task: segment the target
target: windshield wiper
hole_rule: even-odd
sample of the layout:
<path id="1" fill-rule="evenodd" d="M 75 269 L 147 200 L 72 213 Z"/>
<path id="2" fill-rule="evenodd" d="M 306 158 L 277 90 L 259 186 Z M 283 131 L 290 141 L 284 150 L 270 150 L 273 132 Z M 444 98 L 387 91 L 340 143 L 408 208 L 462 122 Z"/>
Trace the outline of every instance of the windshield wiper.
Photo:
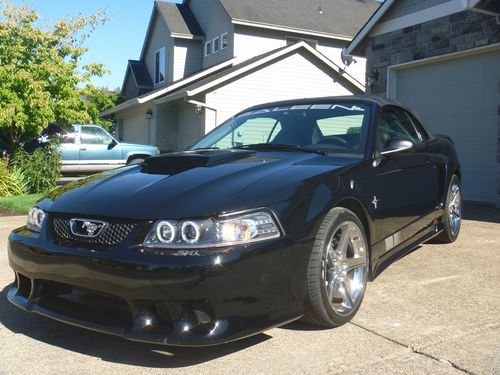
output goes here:
<path id="1" fill-rule="evenodd" d="M 262 150 L 263 151 L 268 151 L 266 150 L 273 151 L 273 150 L 280 151 L 295 151 L 325 155 L 329 154 L 326 151 L 309 149 L 298 145 L 290 144 L 283 144 L 263 143 L 254 144 L 242 145 L 233 147 L 233 149 L 246 149 L 258 151 Z"/>

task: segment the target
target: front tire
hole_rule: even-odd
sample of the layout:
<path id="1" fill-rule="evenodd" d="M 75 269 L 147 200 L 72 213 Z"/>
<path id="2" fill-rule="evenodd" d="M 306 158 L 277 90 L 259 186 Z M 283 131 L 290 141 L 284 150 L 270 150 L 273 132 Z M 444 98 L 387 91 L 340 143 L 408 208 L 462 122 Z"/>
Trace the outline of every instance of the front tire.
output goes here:
<path id="1" fill-rule="evenodd" d="M 366 289 L 368 268 L 368 245 L 362 223 L 352 211 L 339 207 L 331 210 L 326 216 L 316 236 L 308 266 L 306 285 L 304 313 L 304 320 L 310 323 L 330 328 L 341 326 L 351 320 L 359 309 Z"/>
<path id="2" fill-rule="evenodd" d="M 461 226 L 462 205 L 462 201 L 460 185 L 460 181 L 457 175 L 453 175 L 449 184 L 443 219 L 444 231 L 435 238 L 440 242 L 445 243 L 452 243 L 458 238 Z"/>

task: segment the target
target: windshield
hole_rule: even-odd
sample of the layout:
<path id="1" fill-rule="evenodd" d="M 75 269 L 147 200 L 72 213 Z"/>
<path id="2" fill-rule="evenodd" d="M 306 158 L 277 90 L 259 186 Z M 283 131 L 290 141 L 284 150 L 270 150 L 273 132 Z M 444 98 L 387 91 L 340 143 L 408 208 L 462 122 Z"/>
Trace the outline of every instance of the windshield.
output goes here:
<path id="1" fill-rule="evenodd" d="M 268 144 L 270 149 L 274 145 L 293 145 L 306 150 L 324 151 L 330 153 L 364 154 L 370 117 L 370 107 L 366 104 L 342 101 L 337 103 L 333 102 L 328 104 L 309 104 L 281 107 L 271 107 L 243 113 L 221 125 L 194 145 L 191 149 L 213 149 L 250 148 Z"/>

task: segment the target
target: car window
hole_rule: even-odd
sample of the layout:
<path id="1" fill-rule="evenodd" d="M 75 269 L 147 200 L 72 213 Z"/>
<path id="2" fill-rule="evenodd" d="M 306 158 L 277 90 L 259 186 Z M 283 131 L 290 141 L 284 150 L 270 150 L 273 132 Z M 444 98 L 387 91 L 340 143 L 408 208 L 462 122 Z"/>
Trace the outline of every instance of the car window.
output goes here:
<path id="1" fill-rule="evenodd" d="M 112 139 L 103 129 L 96 127 L 81 127 L 81 144 L 95 144 L 108 145 L 111 143 Z"/>
<path id="2" fill-rule="evenodd" d="M 364 154 L 366 147 L 366 142 L 371 116 L 370 107 L 363 103 L 344 101 L 329 103 L 286 104 L 281 106 L 262 107 L 242 113 L 216 128 L 192 147 L 193 149 L 214 148 L 222 149 L 255 145 L 266 143 L 277 145 L 291 145 L 309 149 L 314 151 L 318 150 L 333 153 Z"/>
<path id="3" fill-rule="evenodd" d="M 405 112 L 406 114 L 410 119 L 416 130 L 417 134 L 419 138 L 422 142 L 427 140 L 430 139 L 429 133 L 427 131 L 420 122 L 414 115 L 409 112 Z"/>
<path id="4" fill-rule="evenodd" d="M 384 109 L 379 117 L 377 125 L 377 141 L 380 149 L 384 149 L 387 142 L 390 138 L 400 138 L 407 139 L 416 144 L 420 143 L 421 141 L 410 119 L 406 114 L 404 110 L 398 108 Z"/>
<path id="5" fill-rule="evenodd" d="M 66 133 L 61 134 L 60 139 L 61 143 L 64 144 L 75 144 L 76 142 L 76 133 L 72 132 L 64 132 Z"/>
<path id="6" fill-rule="evenodd" d="M 266 118 L 263 117 L 259 118 L 254 118 L 250 119 L 232 131 L 216 143 L 213 146 L 223 149 L 247 144 L 268 143 L 274 139 L 281 129 L 280 122 L 273 118 Z"/>

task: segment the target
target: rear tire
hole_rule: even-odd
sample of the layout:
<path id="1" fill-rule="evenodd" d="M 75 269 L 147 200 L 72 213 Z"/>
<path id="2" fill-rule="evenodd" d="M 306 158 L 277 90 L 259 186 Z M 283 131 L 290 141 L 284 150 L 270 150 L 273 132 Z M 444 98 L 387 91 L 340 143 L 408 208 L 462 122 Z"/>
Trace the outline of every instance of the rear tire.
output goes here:
<path id="1" fill-rule="evenodd" d="M 461 226 L 462 204 L 460 181 L 457 175 L 453 175 L 449 184 L 443 217 L 443 222 L 444 228 L 443 232 L 436 237 L 436 241 L 443 243 L 453 243 L 459 236 Z"/>
<path id="2" fill-rule="evenodd" d="M 339 207 L 331 210 L 326 216 L 317 233 L 308 265 L 306 284 L 304 315 L 303 320 L 316 325 L 331 328 L 340 326 L 351 320 L 359 309 L 366 289 L 368 269 L 368 245 L 362 223 L 352 211 Z"/>

